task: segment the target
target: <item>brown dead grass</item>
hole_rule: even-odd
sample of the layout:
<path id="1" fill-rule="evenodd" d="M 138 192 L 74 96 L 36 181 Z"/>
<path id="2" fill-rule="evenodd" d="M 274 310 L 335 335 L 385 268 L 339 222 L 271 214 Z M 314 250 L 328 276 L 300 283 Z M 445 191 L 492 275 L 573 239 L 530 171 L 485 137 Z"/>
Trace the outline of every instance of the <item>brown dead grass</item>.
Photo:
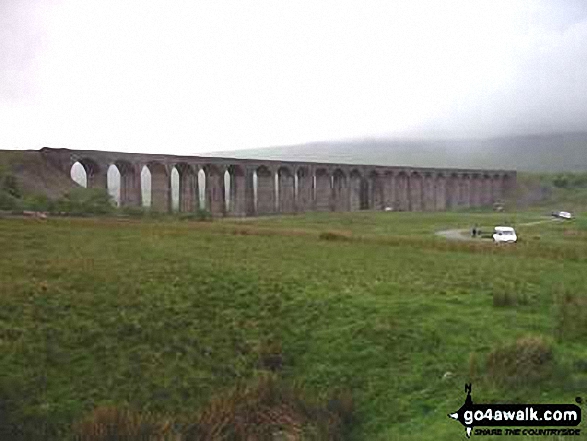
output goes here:
<path id="1" fill-rule="evenodd" d="M 552 375 L 554 364 L 554 356 L 551 344 L 541 337 L 535 336 L 518 338 L 515 342 L 496 346 L 489 354 L 487 358 L 487 375 L 494 382 L 500 385 L 511 386 L 515 386 L 536 384 Z"/>
<path id="2" fill-rule="evenodd" d="M 98 407 L 83 421 L 73 426 L 76 441 L 171 441 L 342 441 L 352 420 L 353 410 L 352 396 L 348 393 L 336 393 L 325 405 L 313 398 L 304 388 L 287 386 L 272 374 L 265 374 L 250 384 L 238 386 L 213 398 L 204 408 L 191 417 L 169 418 L 113 407 Z"/>

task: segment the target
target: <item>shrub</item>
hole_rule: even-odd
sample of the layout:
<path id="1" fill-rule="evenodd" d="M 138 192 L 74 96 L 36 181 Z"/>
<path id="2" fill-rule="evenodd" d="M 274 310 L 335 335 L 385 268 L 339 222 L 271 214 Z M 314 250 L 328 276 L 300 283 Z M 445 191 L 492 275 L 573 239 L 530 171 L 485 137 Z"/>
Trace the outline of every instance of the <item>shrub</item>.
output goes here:
<path id="1" fill-rule="evenodd" d="M 210 212 L 204 209 L 200 209 L 195 212 L 191 213 L 180 213 L 179 215 L 179 219 L 183 220 L 194 221 L 212 221 L 212 216 Z"/>
<path id="2" fill-rule="evenodd" d="M 493 307 L 501 307 L 521 305 L 526 305 L 529 303 L 529 299 L 526 293 L 516 293 L 507 291 L 495 290 L 493 293 Z"/>
<path id="3" fill-rule="evenodd" d="M 493 291 L 493 306 L 496 307 L 514 306 L 517 304 L 515 295 L 506 291 Z"/>
<path id="4" fill-rule="evenodd" d="M 1 191 L 5 192 L 13 197 L 18 199 L 22 197 L 22 193 L 18 184 L 17 178 L 3 165 L 0 169 L 0 193 Z"/>
<path id="5" fill-rule="evenodd" d="M 211 221 L 213 218 L 211 212 L 205 209 L 198 209 L 196 213 L 196 219 L 200 221 Z"/>
<path id="6" fill-rule="evenodd" d="M 104 189 L 76 188 L 67 193 L 64 197 L 58 200 L 55 205 L 56 211 L 79 215 L 86 214 L 105 214 L 113 212 L 115 208 L 111 195 Z"/>
<path id="7" fill-rule="evenodd" d="M 0 189 L 0 210 L 6 210 L 10 211 L 19 210 L 22 208 L 22 204 L 21 200 L 15 197 L 9 193 L 5 191 Z"/>
<path id="8" fill-rule="evenodd" d="M 277 342 L 268 342 L 261 345 L 258 350 L 258 362 L 257 364 L 258 368 L 267 370 L 275 372 L 280 371 L 283 367 L 284 361 L 282 351 L 282 347 L 281 343 Z"/>
<path id="9" fill-rule="evenodd" d="M 352 238 L 351 233 L 335 231 L 327 231 L 319 234 L 319 239 L 321 240 L 334 241 L 346 241 L 351 239 Z"/>
<path id="10" fill-rule="evenodd" d="M 487 373 L 490 379 L 498 384 L 511 386 L 535 384 L 549 377 L 552 373 L 554 365 L 554 357 L 551 345 L 540 337 L 522 337 L 513 343 L 497 346 L 490 352 L 487 358 Z"/>
<path id="11" fill-rule="evenodd" d="M 42 405 L 29 403 L 25 404 L 23 396 L 34 394 L 34 382 L 25 382 L 23 378 L 16 379 L 12 378 L 10 381 L 4 380 L 0 381 L 0 439 L 14 441 L 45 440 L 51 440 L 62 439 L 63 432 L 59 426 L 59 422 L 48 418 L 46 410 Z"/>
<path id="12" fill-rule="evenodd" d="M 22 204 L 24 209 L 33 211 L 46 212 L 54 211 L 55 209 L 56 203 L 43 194 L 37 194 L 25 197 Z"/>
<path id="13" fill-rule="evenodd" d="M 135 207 L 131 206 L 127 206 L 119 209 L 119 211 L 121 214 L 133 217 L 141 217 L 145 216 L 146 212 L 145 208 L 136 206 Z"/>

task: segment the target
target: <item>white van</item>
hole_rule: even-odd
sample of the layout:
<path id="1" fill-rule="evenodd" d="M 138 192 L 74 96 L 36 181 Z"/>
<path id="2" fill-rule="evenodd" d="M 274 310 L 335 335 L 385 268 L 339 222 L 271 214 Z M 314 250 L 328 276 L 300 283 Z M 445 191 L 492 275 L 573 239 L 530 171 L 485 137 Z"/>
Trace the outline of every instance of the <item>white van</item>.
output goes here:
<path id="1" fill-rule="evenodd" d="M 496 226 L 494 229 L 493 240 L 497 243 L 505 242 L 506 243 L 513 243 L 517 242 L 517 236 L 514 228 L 510 227 L 500 226 Z"/>

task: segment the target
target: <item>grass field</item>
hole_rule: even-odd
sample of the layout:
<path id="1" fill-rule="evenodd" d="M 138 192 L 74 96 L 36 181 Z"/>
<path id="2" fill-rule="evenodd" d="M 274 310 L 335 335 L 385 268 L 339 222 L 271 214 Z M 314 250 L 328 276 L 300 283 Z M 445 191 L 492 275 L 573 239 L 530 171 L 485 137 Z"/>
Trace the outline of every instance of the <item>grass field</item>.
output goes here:
<path id="1" fill-rule="evenodd" d="M 337 390 L 351 391 L 355 406 L 351 441 L 464 439 L 464 429 L 446 416 L 464 403 L 464 384 L 472 380 L 474 401 L 572 403 L 578 395 L 587 400 L 587 216 L 568 223 L 552 222 L 518 227 L 521 244 L 503 247 L 483 242 L 449 242 L 433 234 L 439 230 L 509 222 L 515 225 L 542 219 L 538 212 L 517 213 L 344 213 L 205 222 L 105 219 L 0 219 L 0 395 L 0 423 L 25 423 L 50 439 L 69 439 L 69 427 L 97 406 L 107 404 L 175 415 L 191 415 L 218 393 L 259 376 L 259 355 L 266 346 L 279 345 L 284 363 L 278 374 L 286 383 L 301 384 L 321 397 Z M 517 363 L 514 370 L 489 365 L 487 358 L 522 337 L 536 337 L 550 354 L 548 361 L 540 365 Z"/>

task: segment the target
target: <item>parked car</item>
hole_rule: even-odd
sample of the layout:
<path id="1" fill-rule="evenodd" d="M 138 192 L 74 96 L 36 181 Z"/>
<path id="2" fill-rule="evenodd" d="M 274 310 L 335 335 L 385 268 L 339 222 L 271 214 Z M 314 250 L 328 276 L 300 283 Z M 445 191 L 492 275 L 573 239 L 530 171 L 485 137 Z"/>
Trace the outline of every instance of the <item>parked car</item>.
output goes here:
<path id="1" fill-rule="evenodd" d="M 569 220 L 573 218 L 573 216 L 570 212 L 562 211 L 557 211 L 552 213 L 552 216 L 556 218 Z"/>
<path id="2" fill-rule="evenodd" d="M 514 228 L 510 227 L 502 226 L 496 226 L 494 229 L 493 238 L 494 242 L 499 243 L 516 243 L 518 238 Z"/>
<path id="3" fill-rule="evenodd" d="M 499 202 L 495 202 L 493 205 L 493 211 L 499 212 L 503 212 L 504 211 L 504 207 L 503 203 Z"/>

